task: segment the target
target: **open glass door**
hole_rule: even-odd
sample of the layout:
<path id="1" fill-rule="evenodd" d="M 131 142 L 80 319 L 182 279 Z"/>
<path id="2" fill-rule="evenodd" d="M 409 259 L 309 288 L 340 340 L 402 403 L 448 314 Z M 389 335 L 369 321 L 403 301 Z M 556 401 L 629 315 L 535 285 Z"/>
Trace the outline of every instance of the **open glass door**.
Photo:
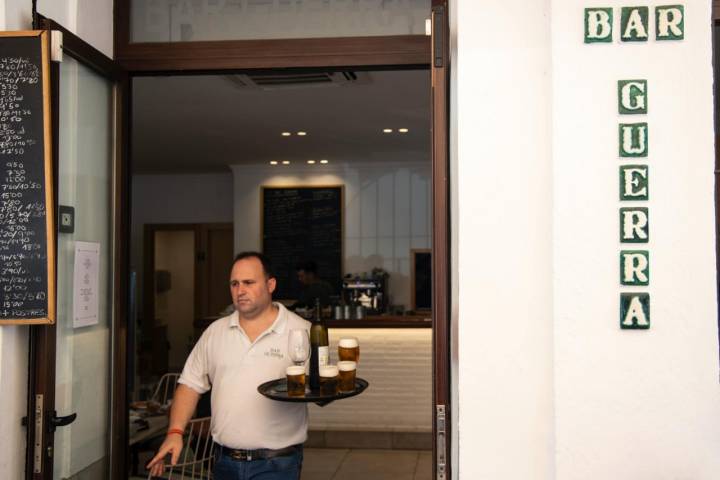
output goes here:
<path id="1" fill-rule="evenodd" d="M 53 132 L 58 218 L 57 247 L 57 320 L 55 325 L 33 328 L 31 338 L 28 446 L 26 478 L 38 479 L 111 478 L 116 455 L 123 464 L 124 454 L 112 421 L 112 413 L 116 404 L 124 405 L 124 389 L 116 387 L 124 382 L 124 362 L 118 362 L 118 348 L 123 351 L 124 319 L 113 306 L 124 303 L 124 284 L 118 275 L 118 237 L 121 202 L 118 190 L 120 171 L 117 144 L 119 123 L 117 113 L 120 97 L 119 70 L 111 60 L 69 32 L 63 31 L 64 58 L 51 66 Z M 60 26 L 47 19 L 41 19 L 41 27 L 50 30 L 62 30 Z"/>
<path id="2" fill-rule="evenodd" d="M 111 381 L 112 293 L 111 265 L 112 253 L 112 226 L 111 208 L 113 151 L 112 146 L 112 82 L 72 58 L 65 58 L 60 66 L 58 200 L 62 214 L 64 207 L 74 208 L 74 226 L 72 230 L 61 227 L 58 237 L 58 263 L 57 267 L 58 303 L 55 391 L 55 410 L 64 414 L 72 412 L 78 415 L 73 423 L 55 431 L 54 478 L 71 478 L 82 473 L 90 478 L 108 478 L 110 389 Z"/>
<path id="3" fill-rule="evenodd" d="M 449 275 L 449 244 L 449 146 L 448 142 L 449 122 L 448 110 L 449 102 L 449 23 L 447 0 L 433 0 L 432 5 L 431 99 L 432 107 L 433 223 L 433 263 L 432 267 L 433 287 L 433 373 L 434 387 L 433 404 L 434 412 L 433 433 L 435 441 L 433 451 L 434 476 L 435 480 L 445 480 L 451 478 L 450 465 L 451 412 L 450 407 L 450 376 Z"/>

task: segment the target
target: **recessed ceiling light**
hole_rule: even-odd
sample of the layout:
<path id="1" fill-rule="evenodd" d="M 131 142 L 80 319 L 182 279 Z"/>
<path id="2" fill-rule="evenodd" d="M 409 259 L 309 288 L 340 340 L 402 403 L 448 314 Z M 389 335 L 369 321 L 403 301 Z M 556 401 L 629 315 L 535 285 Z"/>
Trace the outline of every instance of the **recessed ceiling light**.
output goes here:
<path id="1" fill-rule="evenodd" d="M 282 132 L 281 135 L 285 137 L 291 136 L 291 132 Z"/>
<path id="2" fill-rule="evenodd" d="M 408 133 L 409 130 L 406 128 L 399 128 L 398 131 L 400 133 Z"/>
<path id="3" fill-rule="evenodd" d="M 297 134 L 299 136 L 303 136 L 307 135 L 307 133 L 303 131 L 298 131 Z"/>
<path id="4" fill-rule="evenodd" d="M 384 128 L 386 129 L 383 129 L 383 133 L 392 133 L 393 131 L 393 129 L 388 128 Z"/>
<path id="5" fill-rule="evenodd" d="M 307 163 L 310 164 L 314 164 L 317 162 L 314 160 L 307 160 Z"/>
<path id="6" fill-rule="evenodd" d="M 276 161 L 270 161 L 269 163 L 272 165 L 276 165 L 279 163 Z"/>
<path id="7" fill-rule="evenodd" d="M 322 164 L 326 164 L 329 163 L 328 160 L 324 159 L 320 160 L 321 165 Z"/>
<path id="8" fill-rule="evenodd" d="M 289 165 L 290 163 L 290 161 L 286 160 L 282 161 L 282 164 L 285 165 Z"/>

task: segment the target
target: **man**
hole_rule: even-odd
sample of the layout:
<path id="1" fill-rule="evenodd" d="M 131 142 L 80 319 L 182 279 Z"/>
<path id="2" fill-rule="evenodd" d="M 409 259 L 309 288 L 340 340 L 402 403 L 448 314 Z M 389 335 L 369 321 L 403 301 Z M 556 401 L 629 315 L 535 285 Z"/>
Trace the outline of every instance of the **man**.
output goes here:
<path id="1" fill-rule="evenodd" d="M 303 288 L 299 299 L 292 305 L 291 310 L 302 307 L 309 308 L 314 308 L 316 299 L 320 298 L 320 303 L 325 306 L 329 305 L 329 298 L 333 293 L 332 287 L 318 276 L 316 263 L 312 261 L 307 261 L 298 264 L 296 267 L 297 277 Z"/>
<path id="2" fill-rule="evenodd" d="M 211 389 L 211 431 L 215 446 L 214 479 L 281 480 L 298 480 L 302 463 L 302 443 L 307 439 L 307 409 L 305 403 L 284 403 L 265 398 L 257 392 L 257 386 L 267 381 L 285 376 L 285 370 L 292 362 L 287 353 L 288 336 L 291 329 L 310 329 L 310 324 L 271 299 L 276 286 L 269 262 L 263 254 L 245 251 L 236 257 L 230 276 L 230 290 L 236 312 L 212 323 L 202 335 L 186 362 L 172 403 L 168 433 L 156 456 L 147 465 L 153 475 L 160 475 L 164 467 L 164 458 L 170 453 L 172 465 L 176 463 L 183 447 L 183 432 L 195 409 L 200 395 Z"/>

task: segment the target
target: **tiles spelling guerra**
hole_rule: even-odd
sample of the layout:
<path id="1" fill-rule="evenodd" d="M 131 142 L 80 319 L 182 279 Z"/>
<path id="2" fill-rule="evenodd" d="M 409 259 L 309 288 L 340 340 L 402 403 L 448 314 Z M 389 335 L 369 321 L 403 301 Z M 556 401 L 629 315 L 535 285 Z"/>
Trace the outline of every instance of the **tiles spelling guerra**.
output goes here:
<path id="1" fill-rule="evenodd" d="M 645 287 L 650 286 L 650 253 L 647 248 L 650 240 L 650 214 L 648 204 L 650 198 L 649 167 L 647 162 L 649 147 L 649 126 L 647 121 L 628 122 L 618 123 L 618 154 L 621 161 L 619 168 L 619 199 L 622 205 L 619 209 L 619 242 L 625 249 L 620 249 L 619 260 L 620 286 Z M 595 7 L 583 9 L 584 43 L 601 45 L 616 42 L 646 42 L 652 38 L 657 41 L 680 41 L 684 40 L 685 16 L 684 5 L 677 4 L 660 6 Z M 633 288 L 632 291 L 620 291 L 619 318 L 621 329 L 650 329 L 650 294 L 641 288 Z M 624 118 L 648 114 L 648 83 L 646 79 L 630 79 L 617 81 L 618 114 Z"/>

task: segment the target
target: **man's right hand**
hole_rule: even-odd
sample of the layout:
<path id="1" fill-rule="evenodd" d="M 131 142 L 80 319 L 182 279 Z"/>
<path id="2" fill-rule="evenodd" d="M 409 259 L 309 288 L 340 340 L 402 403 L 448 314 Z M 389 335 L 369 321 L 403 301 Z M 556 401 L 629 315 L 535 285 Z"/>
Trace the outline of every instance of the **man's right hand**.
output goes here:
<path id="1" fill-rule="evenodd" d="M 169 453 L 171 457 L 170 465 L 176 465 L 183 445 L 182 435 L 173 433 L 166 436 L 157 453 L 150 462 L 146 465 L 146 469 L 150 470 L 151 476 L 160 476 L 163 474 L 165 466 L 165 458 Z"/>

